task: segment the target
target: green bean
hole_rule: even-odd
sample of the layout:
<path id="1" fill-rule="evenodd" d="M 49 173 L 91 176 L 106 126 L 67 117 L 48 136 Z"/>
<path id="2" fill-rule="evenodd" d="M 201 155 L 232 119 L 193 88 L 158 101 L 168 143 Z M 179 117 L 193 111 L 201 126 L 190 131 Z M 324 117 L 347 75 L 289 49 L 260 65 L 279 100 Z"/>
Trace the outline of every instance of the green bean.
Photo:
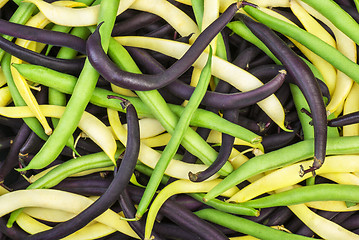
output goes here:
<path id="1" fill-rule="evenodd" d="M 191 193 L 190 196 L 199 201 L 220 211 L 221 211 L 234 214 L 250 216 L 259 216 L 260 212 L 257 210 L 253 208 L 249 207 L 244 207 L 240 204 L 235 204 L 222 201 L 218 199 L 213 199 L 206 202 L 203 201 L 204 194 L 196 193 Z"/>
<path id="2" fill-rule="evenodd" d="M 294 234 L 289 233 L 272 228 L 258 223 L 253 222 L 249 220 L 213 209 L 206 209 L 198 211 L 194 213 L 201 218 L 206 220 L 220 225 L 236 231 L 256 237 L 260 239 L 275 240 L 281 239 L 282 240 L 297 240 L 295 239 L 309 240 L 309 239 L 313 240 L 315 238 L 311 238 Z"/>
<path id="3" fill-rule="evenodd" d="M 34 11 L 35 11 L 36 7 L 34 4 L 30 3 L 21 2 L 20 4 L 19 2 L 19 6 L 12 16 L 9 20 L 9 21 L 14 23 L 25 24 L 27 21 L 31 16 Z M 3 49 L 0 49 L 0 62 L 4 56 L 5 52 Z M 4 38 L 11 41 L 14 38 L 5 34 Z"/>
<path id="4" fill-rule="evenodd" d="M 170 161 L 175 154 L 183 138 L 185 133 L 189 126 L 190 120 L 194 112 L 198 107 L 208 87 L 211 76 L 212 53 L 212 49 L 210 48 L 209 58 L 206 64 L 201 73 L 198 84 L 194 91 L 177 123 L 170 140 L 163 152 L 150 178 L 142 198 L 137 209 L 136 218 L 140 219 L 146 210 L 150 203 L 160 183 L 162 177 Z"/>
<path id="5" fill-rule="evenodd" d="M 333 0 L 301 0 L 309 5 L 319 12 L 329 20 L 340 30 L 357 44 L 359 44 L 359 24 Z"/>
<path id="6" fill-rule="evenodd" d="M 66 100 L 66 95 L 63 93 L 53 88 L 49 88 L 48 91 L 48 98 L 49 104 L 54 105 L 56 105 L 65 106 L 67 101 Z M 77 53 L 78 52 L 70 48 L 64 47 L 62 47 L 59 51 L 57 55 L 58 58 L 69 59 L 76 57 Z M 71 33 L 76 36 L 80 37 L 85 38 L 87 37 L 89 32 L 86 28 L 74 28 Z M 66 145 L 69 146 L 75 151 L 74 144 L 73 136 L 71 135 Z M 69 31 L 72 29 L 69 27 L 55 25 L 54 27 L 58 26 L 60 28 L 55 30 L 59 31 Z M 57 125 L 59 121 L 59 119 L 58 118 L 52 118 L 51 120 L 54 127 L 55 129 Z M 50 45 L 49 48 L 47 49 L 50 49 Z"/>
<path id="7" fill-rule="evenodd" d="M 262 208 L 278 206 L 284 206 L 295 205 L 308 202 L 317 201 L 338 201 L 359 202 L 359 186 L 355 185 L 333 184 L 315 184 L 315 185 L 300 187 L 268 196 L 256 199 L 241 203 L 244 206 L 252 207 L 257 208 Z"/>
<path id="8" fill-rule="evenodd" d="M 11 59 L 11 55 L 6 53 L 3 58 L 1 62 L 1 66 L 4 74 L 6 78 L 9 89 L 15 106 L 26 106 L 25 102 L 18 91 L 13 80 L 10 68 Z M 25 118 L 23 119 L 26 124 L 42 139 L 44 140 L 48 139 L 48 135 L 44 132 L 43 128 L 39 121 L 34 117 L 30 118 Z"/>
<path id="9" fill-rule="evenodd" d="M 253 157 L 234 171 L 221 182 L 205 195 L 205 200 L 210 200 L 219 195 L 223 192 L 251 177 L 263 172 L 285 166 L 312 157 L 314 152 L 313 145 L 313 139 L 308 139 L 280 149 L 261 155 Z M 359 136 L 353 137 L 336 137 L 328 138 L 327 145 L 327 155 L 338 154 L 352 154 L 359 153 Z M 299 168 L 298 173 L 299 175 Z"/>
<path id="10" fill-rule="evenodd" d="M 284 21 L 278 19 L 269 15 L 258 9 L 250 6 L 245 6 L 244 9 L 247 13 L 262 23 L 274 30 L 297 41 L 319 56 L 321 57 L 336 68 L 344 73 L 355 81 L 359 83 L 359 76 L 357 73 L 359 70 L 359 66 L 341 53 L 336 49 L 312 34 L 298 27 Z"/>
<path id="11" fill-rule="evenodd" d="M 77 78 L 71 75 L 61 73 L 41 66 L 26 64 L 12 64 L 24 77 L 33 82 L 39 83 L 67 94 L 72 94 Z M 258 144 L 258 148 L 262 148 L 261 144 L 259 144 L 261 137 L 246 129 L 236 124 L 234 124 L 226 120 L 211 112 L 201 109 L 197 109 L 194 114 L 191 120 L 191 124 L 192 126 L 209 128 L 215 130 L 225 133 L 254 144 Z M 112 109 L 123 112 L 124 110 L 117 104 L 107 99 L 107 95 L 116 95 L 129 100 L 135 107 L 140 117 L 149 117 L 153 118 L 153 115 L 150 109 L 137 97 L 130 97 L 119 95 L 107 90 L 99 88 L 95 88 L 92 96 L 90 102 L 96 105 Z M 182 106 L 172 104 L 168 104 L 172 112 L 179 116 L 181 115 L 184 109 Z"/>
<path id="12" fill-rule="evenodd" d="M 60 154 L 70 136 L 74 132 L 83 113 L 92 95 L 92 93 L 95 88 L 99 75 L 95 69 L 91 65 L 87 58 L 85 64 L 77 82 L 72 95 L 68 103 L 62 118 L 60 120 L 57 127 L 41 149 L 33 158 L 29 165 L 20 170 L 22 171 L 32 169 L 40 169 L 47 166 L 50 163 Z M 112 29 L 116 16 L 119 0 L 117 1 L 102 1 L 100 11 L 98 22 L 104 22 L 104 23 L 101 29 L 102 33 L 102 45 L 105 50 L 107 49 Z"/>
<path id="13" fill-rule="evenodd" d="M 202 31 L 201 29 L 202 29 L 203 12 L 204 10 L 204 0 L 191 0 L 193 12 L 194 12 L 195 17 L 199 30 Z"/>
<path id="14" fill-rule="evenodd" d="M 152 175 L 153 169 L 145 165 L 140 162 L 137 163 L 139 164 L 137 164 L 135 169 L 140 172 L 144 174 L 149 177 Z M 166 176 L 168 175 L 163 175 L 161 181 L 162 184 L 166 185 L 168 182 L 170 178 L 170 177 Z"/>

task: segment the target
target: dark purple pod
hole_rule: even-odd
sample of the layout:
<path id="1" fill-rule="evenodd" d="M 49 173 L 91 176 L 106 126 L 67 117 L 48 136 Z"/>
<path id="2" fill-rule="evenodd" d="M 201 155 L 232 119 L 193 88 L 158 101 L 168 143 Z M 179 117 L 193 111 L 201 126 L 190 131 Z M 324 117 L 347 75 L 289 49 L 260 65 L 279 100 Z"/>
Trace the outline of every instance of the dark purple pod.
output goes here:
<path id="1" fill-rule="evenodd" d="M 228 7 L 226 11 L 215 21 L 201 33 L 193 44 L 183 56 L 164 72 L 155 75 L 137 74 L 123 71 L 112 62 L 103 50 L 101 44 L 101 40 L 98 29 L 101 25 L 99 25 L 95 32 L 91 35 L 87 41 L 87 52 L 89 60 L 94 68 L 108 81 L 118 86 L 133 90 L 143 91 L 157 89 L 165 86 L 183 74 L 194 63 L 210 42 L 224 27 L 233 17 L 238 9 L 237 2 Z"/>

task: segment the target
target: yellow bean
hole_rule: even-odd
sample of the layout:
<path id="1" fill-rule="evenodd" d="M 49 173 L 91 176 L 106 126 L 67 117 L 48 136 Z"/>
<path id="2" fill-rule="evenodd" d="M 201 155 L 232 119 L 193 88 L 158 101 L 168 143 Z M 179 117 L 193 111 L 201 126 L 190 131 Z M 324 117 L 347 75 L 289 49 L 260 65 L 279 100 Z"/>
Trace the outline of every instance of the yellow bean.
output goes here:
<path id="1" fill-rule="evenodd" d="M 300 165 L 301 165 L 306 169 L 310 167 L 312 163 L 312 160 L 307 160 L 309 161 L 300 162 L 274 171 L 254 182 L 242 189 L 228 201 L 239 202 L 244 202 L 262 194 L 268 192 L 290 186 L 300 182 L 310 177 L 312 175 L 307 174 L 302 177 L 299 175 Z M 338 155 L 336 156 L 328 156 L 325 162 L 321 168 L 315 171 L 317 174 L 339 172 L 349 172 L 358 171 L 359 167 L 359 155 Z"/>
<path id="2" fill-rule="evenodd" d="M 354 112 L 359 111 L 359 84 L 355 83 L 354 83 L 346 99 L 345 104 L 344 102 L 343 114 L 348 114 Z M 359 135 L 359 124 L 350 124 L 352 125 L 343 126 L 343 136 L 355 136 Z"/>
<path id="3" fill-rule="evenodd" d="M 287 206 L 300 220 L 314 232 L 324 239 L 332 240 L 343 239 L 359 239 L 359 236 L 345 229 L 339 225 L 317 214 L 312 211 L 304 204 L 297 205 Z"/>
<path id="4" fill-rule="evenodd" d="M 148 215 L 146 222 L 145 233 L 145 239 L 150 239 L 150 234 L 151 234 L 155 218 L 160 208 L 165 201 L 172 196 L 176 194 L 185 193 L 194 193 L 207 192 L 215 186 L 222 180 L 216 179 L 211 181 L 206 181 L 198 183 L 192 182 L 188 180 L 179 180 L 172 183 L 168 185 L 164 188 L 161 191 L 157 196 L 153 202 L 149 210 Z M 223 196 L 227 196 L 227 197 L 231 196 L 238 191 L 238 188 L 234 187 L 223 193 Z"/>

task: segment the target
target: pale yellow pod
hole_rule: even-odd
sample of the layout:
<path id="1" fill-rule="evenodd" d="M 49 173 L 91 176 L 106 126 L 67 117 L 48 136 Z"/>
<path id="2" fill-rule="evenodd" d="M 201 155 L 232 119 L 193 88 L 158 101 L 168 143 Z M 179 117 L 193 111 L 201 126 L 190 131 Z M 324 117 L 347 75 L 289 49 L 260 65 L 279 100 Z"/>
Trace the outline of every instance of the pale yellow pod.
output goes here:
<path id="1" fill-rule="evenodd" d="M 202 32 L 212 23 L 219 17 L 219 9 L 220 3 L 219 5 L 219 0 L 205 0 L 203 1 L 204 5 L 203 15 L 202 24 Z M 213 53 L 216 53 L 217 45 L 217 36 L 211 41 L 210 45 L 212 48 Z"/>
<path id="2" fill-rule="evenodd" d="M 158 135 L 164 132 L 165 132 L 165 130 L 161 124 L 157 119 L 151 118 L 144 118 L 139 120 L 140 134 L 140 138 L 143 139 L 150 138 Z M 127 124 L 124 124 L 123 126 L 127 131 Z"/>
<path id="3" fill-rule="evenodd" d="M 0 68 L 0 87 L 4 86 L 7 82 L 6 78 L 1 67 Z"/>
<path id="4" fill-rule="evenodd" d="M 190 171 L 195 172 L 203 171 L 208 167 L 203 164 L 191 164 L 183 162 L 178 160 L 172 159 L 169 164 L 165 172 L 166 175 L 179 179 L 189 179 L 188 174 Z M 141 140 L 140 145 L 140 150 L 138 158 L 142 163 L 151 168 L 154 169 L 157 163 L 161 156 L 161 154 L 153 149 L 149 147 Z M 111 109 L 107 109 L 109 121 L 114 133 L 124 146 L 126 146 L 127 138 L 127 132 L 122 125 L 119 118 L 117 111 Z M 218 178 L 219 174 L 215 174 L 211 179 Z"/>
<path id="5" fill-rule="evenodd" d="M 8 86 L 4 86 L 6 87 L 1 87 L 0 90 L 0 107 L 3 107 L 8 105 L 12 100 L 12 99 L 9 88 Z"/>
<path id="6" fill-rule="evenodd" d="M 304 180 L 312 176 L 309 174 L 305 174 L 302 178 L 300 175 L 300 166 L 302 165 L 305 170 L 312 166 L 313 160 L 309 160 L 297 163 L 291 165 L 274 171 L 266 175 L 254 182 L 245 187 L 227 201 L 236 202 L 244 202 L 249 200 L 264 193 L 265 193 L 286 187 L 291 186 Z M 349 172 L 358 171 L 359 167 L 359 155 L 336 155 L 334 156 L 327 156 L 325 161 L 321 168 L 315 171 L 319 175 L 325 173 L 345 172 Z"/>
<path id="7" fill-rule="evenodd" d="M 310 15 L 296 0 L 291 0 L 290 3 L 290 8 L 302 24 L 306 30 L 319 38 L 323 41 L 335 48 L 336 48 L 336 42 L 334 38 L 319 24 L 317 20 Z"/>
<path id="8" fill-rule="evenodd" d="M 352 173 L 346 172 L 342 172 L 340 173 L 328 173 L 320 174 L 320 176 L 321 176 L 328 179 L 333 181 L 339 184 L 354 185 L 359 185 L 359 177 Z"/>
<path id="9" fill-rule="evenodd" d="M 116 142 L 112 133 L 101 121 L 91 114 L 87 112 L 84 112 L 79 122 L 78 127 L 87 134 L 87 136 L 93 140 L 108 156 L 115 164 L 116 161 L 114 157 L 117 147 Z M 0 107 L 0 115 L 6 116 L 12 118 L 16 118 L 33 117 L 34 115 L 30 109 L 26 106 L 19 107 Z M 40 110 L 45 116 L 50 117 L 60 118 L 65 110 L 65 107 L 61 106 L 51 105 L 40 105 Z"/>
<path id="10" fill-rule="evenodd" d="M 304 204 L 300 204 L 296 205 L 288 206 L 288 207 L 300 220 L 314 232 L 324 239 L 332 240 L 343 239 L 359 239 L 359 236 L 335 223 L 317 214 L 312 211 Z"/>
<path id="11" fill-rule="evenodd" d="M 39 121 L 43 127 L 46 134 L 50 135 L 53 132 L 41 110 L 40 112 L 39 106 L 34 96 L 31 91 L 29 86 L 26 80 L 19 73 L 15 68 L 11 67 L 11 73 L 15 84 L 20 94 L 27 105 L 31 110 L 34 114 L 34 115 Z M 40 12 L 34 16 L 30 18 L 28 22 L 25 25 L 38 28 L 44 28 L 49 22 Z M 32 41 L 22 39 L 18 39 L 14 42 L 18 45 L 27 49 Z M 23 61 L 13 56 L 11 58 L 11 63 L 21 64 Z"/>
<path id="12" fill-rule="evenodd" d="M 145 233 L 145 239 L 150 239 L 150 237 L 156 216 L 160 208 L 167 199 L 174 195 L 182 193 L 196 193 L 207 192 L 211 190 L 215 186 L 223 180 L 219 179 L 216 179 L 211 181 L 198 182 L 194 182 L 187 180 L 178 180 L 168 185 L 162 189 L 153 202 L 149 210 L 146 222 Z M 238 191 L 238 187 L 232 187 L 232 188 L 221 194 L 228 197 L 231 196 Z"/>
<path id="13" fill-rule="evenodd" d="M 99 223 L 93 223 L 95 224 L 90 224 L 70 235 L 61 239 L 66 240 L 80 240 L 95 239 L 103 237 L 108 235 L 116 231 L 116 230 L 103 224 Z M 35 234 L 52 228 L 40 222 L 35 219 L 24 213 L 21 213 L 17 218 L 16 222 L 22 229 L 30 234 Z"/>
<path id="14" fill-rule="evenodd" d="M 213 56 L 211 61 L 213 62 L 211 72 L 212 75 L 229 83 L 241 91 L 247 91 L 252 90 L 263 85 L 263 83 L 257 78 L 248 72 L 220 58 Z M 133 37 L 129 37 L 118 37 L 114 38 L 122 45 L 144 48 L 153 50 L 178 59 L 189 49 L 190 45 L 185 43 L 157 38 L 143 37 L 137 36 Z M 283 108 L 281 104 L 274 94 L 257 103 L 270 118 L 280 127 L 285 130 L 287 130 L 284 125 L 284 118 L 285 116 Z M 208 53 L 204 51 L 193 65 L 195 68 L 203 68 L 208 58 Z"/>
<path id="15" fill-rule="evenodd" d="M 87 26 L 96 25 L 99 13 L 100 5 L 82 8 L 71 8 L 77 6 L 84 6 L 84 4 L 78 3 L 71 1 L 63 1 L 65 2 L 73 3 L 70 5 L 61 4 L 62 0 L 55 4 L 51 4 L 41 0 L 24 0 L 24 2 L 29 2 L 35 4 L 39 9 L 46 17 L 50 21 L 56 24 L 66 26 Z M 121 0 L 117 14 L 119 14 L 128 8 L 135 0 Z M 73 5 L 73 4 L 81 4 L 79 5 Z"/>
<path id="16" fill-rule="evenodd" d="M 359 84 L 355 83 L 354 83 L 345 101 L 343 110 L 343 114 L 348 114 L 354 112 L 359 111 Z M 350 124 L 352 125 L 343 126 L 343 136 L 358 136 L 359 134 L 359 124 Z"/>
<path id="17" fill-rule="evenodd" d="M 23 209 L 23 213 L 24 213 L 34 218 L 41 220 L 52 222 L 63 222 L 68 220 L 74 217 L 75 216 L 73 213 L 55 209 L 39 207 L 27 207 Z"/>

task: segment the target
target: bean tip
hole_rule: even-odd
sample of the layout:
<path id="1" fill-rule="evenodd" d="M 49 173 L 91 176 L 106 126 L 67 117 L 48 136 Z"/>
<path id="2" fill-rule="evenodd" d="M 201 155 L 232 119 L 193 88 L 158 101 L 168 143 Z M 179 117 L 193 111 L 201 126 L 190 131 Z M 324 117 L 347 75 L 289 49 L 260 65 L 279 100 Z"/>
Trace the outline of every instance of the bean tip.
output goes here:
<path id="1" fill-rule="evenodd" d="M 198 178 L 198 176 L 200 172 L 196 173 L 189 172 L 188 174 L 189 180 L 193 182 L 197 182 Z"/>

